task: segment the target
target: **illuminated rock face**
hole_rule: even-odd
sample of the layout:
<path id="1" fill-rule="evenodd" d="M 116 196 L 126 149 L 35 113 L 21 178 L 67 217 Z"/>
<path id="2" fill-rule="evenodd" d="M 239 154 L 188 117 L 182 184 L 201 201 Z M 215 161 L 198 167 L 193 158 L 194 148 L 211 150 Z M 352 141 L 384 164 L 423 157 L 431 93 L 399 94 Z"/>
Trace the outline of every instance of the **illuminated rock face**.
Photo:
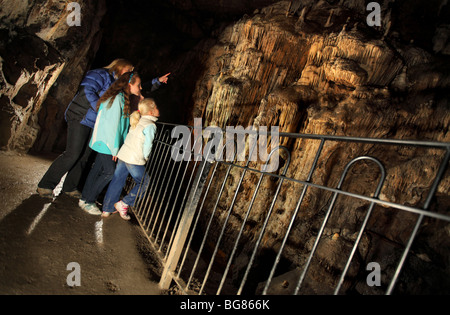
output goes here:
<path id="1" fill-rule="evenodd" d="M 33 144 L 36 139 L 39 129 L 37 122 L 37 116 L 50 89 L 64 68 L 65 63 L 59 52 L 39 38 L 25 34 L 21 34 L 7 41 L 7 45 L 3 46 L 1 51 L 2 65 L 1 96 L 0 100 L 2 109 L 1 116 L 2 133 L 1 138 L 2 147 L 26 152 Z"/>
<path id="2" fill-rule="evenodd" d="M 205 126 L 268 126 L 279 126 L 282 132 L 360 137 L 450 141 L 448 130 L 450 114 L 447 94 L 441 92 L 449 89 L 448 59 L 443 48 L 438 51 L 427 50 L 411 44 L 401 44 L 389 34 L 388 20 L 383 21 L 385 28 L 376 32 L 350 10 L 321 1 L 292 13 L 293 2 L 281 2 L 242 19 L 226 29 L 210 52 L 205 72 L 196 85 L 192 118 L 202 118 Z M 353 158 L 363 155 L 371 155 L 382 161 L 387 170 L 387 178 L 380 195 L 382 199 L 420 207 L 424 202 L 442 157 L 432 150 L 426 152 L 379 146 L 329 143 L 325 148 L 313 177 L 313 183 L 335 187 L 346 164 Z M 329 293 L 343 267 L 342 253 L 349 254 L 368 204 L 342 198 L 326 228 L 326 234 L 317 251 L 317 264 L 313 267 L 307 289 L 309 293 Z M 371 217 L 369 232 L 364 234 L 359 250 L 360 260 L 356 259 L 349 272 L 350 282 L 344 286 L 344 292 L 350 288 L 368 293 L 355 279 L 376 251 L 385 253 L 383 264 L 391 272 L 399 258 L 398 253 L 407 243 L 416 216 L 395 211 L 389 214 L 380 207 Z M 327 208 L 332 195 L 312 189 L 307 194 L 284 254 L 286 259 L 297 266 L 303 266 L 321 223 L 320 211 Z M 284 183 L 263 239 L 263 249 L 275 252 L 279 247 L 303 187 L 292 183 Z M 276 184 L 267 179 L 262 185 L 245 226 L 241 253 L 234 267 L 238 270 L 248 263 L 250 249 L 256 239 L 275 192 Z M 448 224 L 438 223 L 439 228 L 424 228 L 423 233 L 427 238 L 418 241 L 420 255 L 411 258 L 411 277 L 422 272 L 424 257 L 437 257 L 432 263 L 433 269 L 449 256 L 442 251 L 442 239 L 448 240 Z M 287 147 L 292 156 L 287 176 L 305 181 L 319 145 L 318 141 L 282 139 L 281 144 Z M 259 176 L 246 176 L 242 185 L 236 202 L 226 230 L 239 231 Z M 375 166 L 360 170 L 347 182 L 345 190 L 372 196 L 379 174 Z M 212 231 L 220 231 L 242 172 L 234 168 L 218 208 L 219 216 Z M 438 189 L 436 211 L 445 211 L 450 189 L 450 179 L 447 174 Z M 450 275 L 450 268 L 438 268 L 431 276 L 437 283 L 441 273 Z M 206 213 L 214 208 L 214 199 L 204 206 Z M 401 286 L 402 292 L 421 292 L 411 287 Z M 233 240 L 224 240 L 224 245 L 231 251 Z M 428 276 L 418 277 L 417 283 L 429 281 Z M 217 182 L 212 191 L 219 191 L 221 182 Z M 424 293 L 433 291 L 432 287 L 422 287 Z M 435 47 L 446 47 L 446 42 Z M 436 40 L 446 36 L 435 36 Z"/>
<path id="3" fill-rule="evenodd" d="M 172 44 L 160 48 L 150 40 L 142 42 L 138 38 L 155 39 L 160 35 L 137 18 L 128 21 L 108 38 L 107 58 L 122 56 L 123 47 L 141 53 L 134 61 L 148 76 L 172 71 L 176 74 L 166 90 L 171 97 L 160 105 L 186 114 L 189 120 L 202 117 L 205 126 L 279 126 L 283 132 L 380 138 L 450 141 L 448 93 L 450 83 L 448 5 L 446 1 L 381 1 L 381 27 L 367 26 L 365 1 L 353 0 L 331 1 L 251 1 L 253 14 L 210 33 L 217 11 L 235 16 L 248 12 L 247 1 L 172 0 L 167 2 L 155 1 L 160 5 L 150 18 L 165 15 L 165 20 L 154 22 L 172 26 L 180 32 Z M 67 25 L 67 1 L 41 1 L 36 5 L 24 1 L 1 1 L 0 26 L 0 144 L 3 148 L 26 152 L 32 147 L 38 151 L 50 151 L 59 144 L 64 147 L 64 110 L 74 95 L 85 71 L 89 68 L 99 45 L 102 31 L 100 24 L 108 1 L 75 1 L 81 5 L 83 16 L 80 27 Z M 382 160 L 388 174 L 379 198 L 417 207 L 423 204 L 439 162 L 436 152 L 402 148 L 391 148 L 350 144 L 344 147 L 330 142 L 324 149 L 312 179 L 313 183 L 335 187 L 344 166 L 355 156 L 370 155 Z M 342 252 L 349 252 L 368 204 L 342 198 L 335 208 L 317 252 L 318 263 L 312 267 L 308 293 L 329 293 L 342 267 Z M 408 238 L 415 216 L 377 207 L 369 223 L 370 232 L 363 235 L 357 259 L 349 272 L 351 282 L 345 284 L 344 291 L 352 288 L 361 293 L 372 293 L 355 280 L 371 259 L 377 259 L 375 252 L 381 252 L 385 258 L 380 264 L 391 272 Z M 449 227 L 443 223 L 436 225 L 427 222 L 412 256 L 409 277 L 416 280 L 399 287 L 404 292 L 431 292 L 448 293 L 448 281 L 435 283 L 436 278 L 449 279 Z M 307 194 L 283 256 L 293 267 L 302 266 L 311 247 L 331 195 L 311 189 Z M 276 252 L 285 233 L 302 188 L 299 184 L 285 183 L 282 188 L 262 243 L 265 252 Z M 249 252 L 269 206 L 277 183 L 265 179 L 245 227 L 243 240 L 232 273 L 238 279 L 249 258 Z M 317 141 L 280 139 L 292 156 L 287 176 L 302 180 L 306 180 L 318 146 Z M 346 182 L 343 189 L 370 196 L 380 175 L 375 166 L 369 165 L 353 170 L 359 175 Z M 258 177 L 252 176 L 245 179 L 228 226 L 230 236 L 239 230 Z M 232 170 L 218 210 L 223 217 L 241 175 L 238 170 Z M 450 180 L 448 173 L 439 186 L 434 210 L 447 212 Z M 201 42 L 193 49 L 169 62 L 173 48 L 184 49 L 180 39 L 186 36 Z M 119 32 L 121 28 L 133 29 L 135 23 L 142 23 L 142 35 L 137 31 L 131 39 Z M 146 1 L 146 10 L 142 10 L 142 19 L 147 20 L 154 3 Z M 127 6 L 145 2 L 129 0 L 120 4 Z M 205 211 L 213 209 L 213 199 L 206 202 Z M 225 238 L 225 250 L 231 248 L 233 242 Z M 220 222 L 215 222 L 214 231 L 221 231 Z M 427 269 L 432 270 L 431 280 L 425 276 Z M 157 68 L 160 60 L 165 60 L 164 67 Z M 219 191 L 220 183 L 215 183 L 215 191 Z M 112 13 L 123 16 L 124 11 Z"/>
<path id="4" fill-rule="evenodd" d="M 76 91 L 78 85 L 98 46 L 100 38 L 100 21 L 105 12 L 105 1 L 77 1 L 81 13 L 80 26 L 73 24 L 71 14 L 75 10 L 68 10 L 68 1 L 41 1 L 37 4 L 29 1 L 2 1 L 0 17 L 0 82 L 1 128 L 0 146 L 5 149 L 27 152 L 34 146 L 39 150 L 50 150 L 58 138 L 64 138 L 64 110 Z M 41 134 L 37 144 L 38 134 Z"/>

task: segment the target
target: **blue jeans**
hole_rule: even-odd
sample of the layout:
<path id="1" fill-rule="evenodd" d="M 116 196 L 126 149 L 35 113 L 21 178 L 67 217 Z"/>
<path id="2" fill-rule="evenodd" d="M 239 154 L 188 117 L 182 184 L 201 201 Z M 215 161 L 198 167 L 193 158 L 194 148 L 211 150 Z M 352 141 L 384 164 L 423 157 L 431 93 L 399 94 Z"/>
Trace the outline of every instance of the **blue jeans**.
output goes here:
<path id="1" fill-rule="evenodd" d="M 98 152 L 93 166 L 89 173 L 84 187 L 82 193 L 82 199 L 87 203 L 95 203 L 98 197 L 103 190 L 110 182 L 114 175 L 116 164 L 113 160 L 111 155 L 107 155 L 99 153 Z"/>
<path id="2" fill-rule="evenodd" d="M 122 191 L 125 186 L 128 175 L 131 175 L 134 180 L 136 184 L 129 193 L 122 201 L 129 206 L 133 206 L 135 202 L 138 192 L 142 195 L 146 190 L 149 180 L 147 175 L 143 181 L 145 173 L 145 165 L 137 165 L 129 164 L 119 160 L 115 171 L 114 176 L 109 186 L 103 202 L 103 211 L 112 213 L 116 211 L 114 205 L 116 203 L 120 200 L 120 198 Z M 142 188 L 140 188 L 142 182 L 145 182 L 142 184 Z"/>

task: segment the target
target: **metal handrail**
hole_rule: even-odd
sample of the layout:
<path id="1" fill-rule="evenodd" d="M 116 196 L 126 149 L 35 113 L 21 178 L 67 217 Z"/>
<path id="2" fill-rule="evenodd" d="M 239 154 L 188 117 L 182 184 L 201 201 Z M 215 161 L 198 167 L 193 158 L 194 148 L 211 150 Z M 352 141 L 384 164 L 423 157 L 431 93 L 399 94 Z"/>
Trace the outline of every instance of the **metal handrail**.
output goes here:
<path id="1" fill-rule="evenodd" d="M 302 285 L 336 200 L 341 195 L 369 202 L 368 210 L 334 292 L 338 294 L 375 205 L 386 207 L 419 215 L 396 270 L 389 284 L 386 294 L 392 293 L 413 242 L 425 217 L 450 222 L 450 215 L 429 211 L 432 200 L 447 169 L 450 158 L 450 143 L 429 141 L 386 139 L 305 134 L 279 132 L 278 136 L 282 138 L 318 140 L 320 142 L 306 180 L 302 180 L 286 176 L 291 157 L 289 150 L 283 146 L 278 146 L 271 151 L 268 162 L 274 151 L 284 150 L 288 160 L 282 173 L 269 172 L 251 167 L 249 161 L 245 163 L 236 163 L 232 161 L 213 160 L 210 156 L 204 157 L 193 149 L 189 152 L 185 152 L 183 147 L 175 147 L 175 141 L 169 137 L 169 130 L 180 125 L 168 123 L 158 123 L 159 128 L 151 158 L 147 165 L 147 171 L 151 184 L 137 201 L 134 207 L 137 219 L 150 242 L 160 255 L 164 270 L 160 284 L 164 289 L 174 280 L 183 292 L 190 294 L 193 280 L 207 238 L 211 228 L 211 224 L 231 170 L 234 168 L 242 171 L 238 185 L 230 204 L 215 247 L 198 294 L 203 294 L 229 218 L 239 197 L 239 190 L 246 172 L 261 176 L 255 186 L 251 200 L 234 244 L 216 294 L 221 293 L 237 249 L 247 219 L 252 208 L 262 180 L 266 176 L 279 180 L 276 190 L 259 235 L 254 247 L 243 278 L 239 286 L 237 294 L 241 294 L 252 266 L 283 182 L 295 183 L 304 186 L 294 209 L 290 209 L 292 216 L 266 283 L 262 294 L 266 294 L 281 258 L 282 253 L 308 190 L 312 188 L 333 193 L 333 197 L 311 251 L 295 288 L 296 295 Z M 416 207 L 379 199 L 380 193 L 386 178 L 386 171 L 382 162 L 371 156 L 357 156 L 346 165 L 336 188 L 313 183 L 312 179 L 323 151 L 325 142 L 335 142 L 414 147 L 443 150 L 443 156 L 423 207 Z M 372 197 L 342 190 L 342 184 L 351 166 L 360 161 L 374 162 L 380 168 L 380 180 Z M 217 167 L 222 164 L 226 169 L 217 198 L 213 200 L 214 208 L 209 212 L 210 216 L 196 257 L 186 283 L 182 278 L 182 271 L 189 253 L 205 202 L 209 195 L 212 182 L 217 179 Z M 258 135 L 269 135 L 269 132 L 250 129 L 246 130 L 234 129 L 234 134 Z M 191 161 L 174 161 L 168 152 L 175 149 L 179 154 L 191 156 Z M 183 126 L 189 129 L 191 133 L 195 131 L 196 126 Z M 194 139 L 194 149 L 197 142 L 205 139 L 201 138 Z M 166 241 L 167 233 L 171 233 L 170 241 Z M 219 129 L 226 133 L 228 129 Z"/>

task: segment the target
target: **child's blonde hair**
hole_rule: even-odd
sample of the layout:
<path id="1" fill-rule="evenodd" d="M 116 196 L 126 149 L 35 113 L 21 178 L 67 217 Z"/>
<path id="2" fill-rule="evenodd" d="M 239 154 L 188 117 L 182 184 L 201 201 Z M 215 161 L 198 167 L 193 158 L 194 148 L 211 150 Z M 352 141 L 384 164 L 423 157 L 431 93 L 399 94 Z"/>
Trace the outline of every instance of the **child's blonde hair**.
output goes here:
<path id="1" fill-rule="evenodd" d="M 143 114 L 147 114 L 151 111 L 157 109 L 157 106 L 155 102 L 152 98 L 147 98 L 139 102 L 138 109 L 140 110 L 133 112 L 133 113 L 130 117 L 130 128 L 133 129 L 136 127 L 140 120 Z"/>

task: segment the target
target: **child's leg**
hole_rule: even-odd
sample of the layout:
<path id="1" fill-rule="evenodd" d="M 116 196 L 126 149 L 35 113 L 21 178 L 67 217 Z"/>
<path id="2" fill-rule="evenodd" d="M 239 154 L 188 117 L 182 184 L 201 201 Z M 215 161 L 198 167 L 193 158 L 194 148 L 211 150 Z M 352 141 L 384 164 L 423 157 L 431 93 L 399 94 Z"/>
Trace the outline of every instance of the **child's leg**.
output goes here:
<path id="1" fill-rule="evenodd" d="M 133 206 L 135 202 L 138 193 L 138 191 L 141 196 L 146 190 L 148 185 L 149 179 L 148 175 L 146 175 L 145 170 L 145 166 L 143 165 L 134 165 L 128 164 L 128 169 L 136 184 L 132 189 L 130 192 L 123 200 L 124 203 L 130 206 Z M 142 188 L 141 186 L 142 183 Z"/>
<path id="2" fill-rule="evenodd" d="M 103 211 L 106 212 L 112 213 L 116 211 L 114 205 L 116 203 L 120 200 L 120 196 L 125 185 L 129 172 L 126 165 L 123 161 L 119 160 L 117 164 L 113 179 L 110 183 L 103 202 Z"/>
<path id="3" fill-rule="evenodd" d="M 98 197 L 103 190 L 110 182 L 113 177 L 115 171 L 116 163 L 112 160 L 112 156 L 98 153 L 93 167 L 88 177 L 84 188 L 82 194 L 82 199 L 87 203 L 95 203 Z"/>

